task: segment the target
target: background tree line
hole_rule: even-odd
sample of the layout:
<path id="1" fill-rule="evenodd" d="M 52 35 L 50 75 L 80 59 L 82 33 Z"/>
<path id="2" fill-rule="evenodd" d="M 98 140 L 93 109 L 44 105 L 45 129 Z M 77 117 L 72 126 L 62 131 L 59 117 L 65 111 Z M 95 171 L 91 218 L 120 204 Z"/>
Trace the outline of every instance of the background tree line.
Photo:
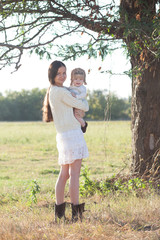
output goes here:
<path id="1" fill-rule="evenodd" d="M 1 92 L 0 95 L 0 121 L 42 121 L 42 110 L 43 100 L 47 89 L 41 89 L 36 88 L 31 90 L 22 90 L 21 92 L 13 91 L 9 91 L 5 93 L 5 97 Z M 89 120 L 130 120 L 131 110 L 131 98 L 125 99 L 120 98 L 113 93 L 108 93 L 107 90 L 102 91 L 100 90 L 95 90 L 93 91 L 88 91 L 88 100 L 90 108 L 86 114 L 85 118 Z"/>

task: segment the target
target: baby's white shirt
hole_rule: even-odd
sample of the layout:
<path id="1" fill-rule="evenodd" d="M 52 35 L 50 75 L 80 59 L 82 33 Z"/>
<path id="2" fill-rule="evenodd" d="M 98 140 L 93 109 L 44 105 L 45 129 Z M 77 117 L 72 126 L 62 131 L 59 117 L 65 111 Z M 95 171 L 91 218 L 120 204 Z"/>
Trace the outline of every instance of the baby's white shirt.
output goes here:
<path id="1" fill-rule="evenodd" d="M 84 85 L 78 86 L 80 87 L 74 86 L 71 85 L 69 88 L 70 91 L 76 94 L 76 98 L 78 99 L 82 99 L 86 98 L 87 92 L 86 87 Z"/>

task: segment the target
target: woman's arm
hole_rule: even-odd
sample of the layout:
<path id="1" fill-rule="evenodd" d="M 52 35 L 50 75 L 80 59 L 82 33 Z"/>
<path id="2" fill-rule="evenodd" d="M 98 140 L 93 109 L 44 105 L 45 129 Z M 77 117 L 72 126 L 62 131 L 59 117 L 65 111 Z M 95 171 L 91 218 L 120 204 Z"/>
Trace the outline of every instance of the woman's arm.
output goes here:
<path id="1" fill-rule="evenodd" d="M 72 96 L 70 92 L 68 90 L 64 89 L 61 88 L 62 92 L 62 96 L 61 98 L 62 102 L 66 103 L 65 104 L 70 106 L 71 107 L 80 109 L 86 112 L 87 111 L 89 110 L 89 106 L 87 101 L 85 100 L 80 100 Z"/>

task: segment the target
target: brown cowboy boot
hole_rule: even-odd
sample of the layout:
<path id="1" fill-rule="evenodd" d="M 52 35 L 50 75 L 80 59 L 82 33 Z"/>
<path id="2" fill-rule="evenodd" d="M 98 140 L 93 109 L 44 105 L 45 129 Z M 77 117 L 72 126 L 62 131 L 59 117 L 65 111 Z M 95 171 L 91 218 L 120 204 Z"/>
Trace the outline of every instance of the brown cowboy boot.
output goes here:
<path id="1" fill-rule="evenodd" d="M 84 209 L 85 203 L 80 204 L 76 205 L 72 204 L 72 222 L 77 222 L 78 220 L 79 217 L 82 223 L 82 214 L 85 210 Z"/>
<path id="2" fill-rule="evenodd" d="M 57 224 L 57 216 L 60 220 L 63 216 L 64 218 L 64 222 L 65 220 L 65 211 L 66 203 L 65 202 L 59 205 L 55 204 L 55 221 Z"/>

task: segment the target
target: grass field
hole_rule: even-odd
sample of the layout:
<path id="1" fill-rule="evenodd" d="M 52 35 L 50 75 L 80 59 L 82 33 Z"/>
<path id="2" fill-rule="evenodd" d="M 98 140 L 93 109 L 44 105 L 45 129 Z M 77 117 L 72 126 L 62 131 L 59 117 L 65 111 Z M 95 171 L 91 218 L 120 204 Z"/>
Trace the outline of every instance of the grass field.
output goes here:
<path id="1" fill-rule="evenodd" d="M 108 193 L 105 197 L 97 194 L 86 198 L 81 196 L 81 201 L 86 201 L 86 209 L 84 221 L 73 224 L 69 223 L 56 225 L 54 222 L 54 211 L 53 207 L 55 200 L 54 191 L 54 187 L 59 171 L 59 167 L 57 161 L 57 152 L 55 139 L 56 133 L 53 123 L 31 122 L 0 122 L 0 227 L 0 240 L 21 239 L 29 240 L 31 239 L 40 240 L 47 239 L 51 240 L 56 239 L 82 239 L 86 240 L 91 239 L 142 239 L 155 240 L 160 239 L 160 233 L 159 229 L 160 221 L 160 203 L 159 195 L 154 192 L 153 189 L 147 189 L 143 194 L 114 193 Z M 89 122 L 89 126 L 85 138 L 88 146 L 90 157 L 84 160 L 82 168 L 88 167 L 91 179 L 104 179 L 122 171 L 124 174 L 128 173 L 131 162 L 131 135 L 130 122 Z M 35 194 L 33 191 L 36 186 L 40 186 L 40 192 Z M 67 217 L 70 218 L 70 208 L 68 205 L 67 210 Z M 69 201 L 68 190 L 67 184 L 66 193 L 66 200 Z M 37 202 L 35 204 L 33 197 L 36 197 Z M 83 181 L 81 176 L 80 181 Z"/>

